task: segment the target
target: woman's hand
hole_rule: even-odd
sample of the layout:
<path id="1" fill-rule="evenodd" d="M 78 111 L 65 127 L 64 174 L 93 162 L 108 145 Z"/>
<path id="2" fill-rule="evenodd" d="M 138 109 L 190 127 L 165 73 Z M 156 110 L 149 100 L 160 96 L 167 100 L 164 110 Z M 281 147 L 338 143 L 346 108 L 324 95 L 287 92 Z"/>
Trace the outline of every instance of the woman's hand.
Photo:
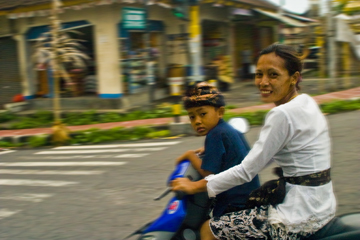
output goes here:
<path id="1" fill-rule="evenodd" d="M 190 195 L 195 193 L 195 189 L 194 182 L 187 178 L 178 178 L 172 181 L 172 191 L 181 191 L 186 193 Z"/>
<path id="2" fill-rule="evenodd" d="M 190 195 L 197 193 L 206 191 L 207 190 L 206 187 L 207 181 L 205 180 L 204 179 L 196 182 L 192 182 L 190 179 L 186 178 L 177 178 L 171 182 L 172 190 L 173 191 L 181 191 L 186 193 Z"/>

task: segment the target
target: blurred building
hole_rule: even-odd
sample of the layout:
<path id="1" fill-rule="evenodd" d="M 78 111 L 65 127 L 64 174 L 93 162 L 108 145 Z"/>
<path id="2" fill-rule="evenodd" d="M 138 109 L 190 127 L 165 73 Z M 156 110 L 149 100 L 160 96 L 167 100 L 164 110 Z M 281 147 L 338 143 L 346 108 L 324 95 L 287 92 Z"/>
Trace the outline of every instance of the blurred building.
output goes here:
<path id="1" fill-rule="evenodd" d="M 163 0 L 149 0 L 145 8 L 143 1 L 131 0 L 63 0 L 60 16 L 63 29 L 79 31 L 81 35 L 71 34 L 75 38 L 82 39 L 87 53 L 91 58 L 88 69 L 68 69 L 76 86 L 76 92 L 62 94 L 64 98 L 90 97 L 98 101 L 117 102 L 127 95 L 145 92 L 147 88 L 146 67 L 148 46 L 151 50 L 151 60 L 153 68 L 154 79 L 158 87 L 168 87 L 170 77 L 191 75 L 189 59 L 188 34 L 188 22 L 179 18 L 172 13 L 170 2 Z M 244 70 L 249 71 L 257 52 L 268 45 L 279 41 L 282 35 L 289 36 L 308 25 L 308 19 L 303 19 L 286 14 L 278 14 L 278 7 L 264 0 L 226 0 L 222 1 L 204 0 L 200 2 L 199 22 L 202 30 L 200 51 L 202 55 L 202 65 L 205 66 L 221 59 L 229 65 L 232 73 L 231 78 L 240 77 Z M 36 39 L 49 30 L 50 0 L 0 1 L 0 108 L 16 94 L 21 93 L 29 100 L 39 97 L 51 97 L 51 77 L 47 68 L 35 68 L 36 64 L 31 57 Z M 147 30 L 149 34 L 149 46 L 145 42 Z M 146 30 L 146 10 L 148 10 L 148 27 Z M 115 108 L 120 105 L 112 104 Z M 280 32 L 282 25 L 284 32 Z M 182 71 L 175 70 L 180 67 Z"/>
<path id="2" fill-rule="evenodd" d="M 317 19 L 317 23 L 311 24 L 316 27 L 313 32 L 315 40 L 314 45 L 318 50 L 317 58 L 319 63 L 318 66 L 320 69 L 320 76 L 324 77 L 329 70 L 327 65 L 328 59 L 332 56 L 336 58 L 336 77 L 344 77 L 359 74 L 360 70 L 359 66 L 360 62 L 360 2 L 355 0 L 344 1 L 338 0 L 332 1 L 329 5 L 329 1 L 319 0 L 310 0 L 311 6 L 309 11 L 305 15 L 312 18 Z M 332 8 L 331 16 L 336 44 L 335 52 L 331 54 L 328 45 L 329 26 L 329 10 L 330 4 Z"/>

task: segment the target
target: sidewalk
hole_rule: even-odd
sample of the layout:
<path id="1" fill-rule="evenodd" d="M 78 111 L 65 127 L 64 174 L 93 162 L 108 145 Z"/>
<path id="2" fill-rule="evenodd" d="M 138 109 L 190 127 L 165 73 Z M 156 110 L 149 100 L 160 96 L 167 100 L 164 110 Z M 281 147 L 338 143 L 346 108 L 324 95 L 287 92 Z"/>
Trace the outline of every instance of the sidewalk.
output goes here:
<path id="1" fill-rule="evenodd" d="M 106 129 L 110 129 L 116 127 L 129 127 L 140 126 L 153 125 L 151 126 L 160 125 L 165 125 L 169 124 L 173 122 L 173 117 L 169 118 L 164 118 L 150 119 L 138 120 L 122 122 L 116 122 L 96 124 L 90 125 L 72 126 L 68 126 L 70 131 L 75 131 L 86 130 L 91 128 Z M 341 100 L 351 99 L 356 98 L 360 98 L 360 87 L 356 87 L 358 88 L 354 88 L 342 91 L 329 93 L 312 97 L 316 100 L 316 102 L 319 104 L 331 101 L 336 99 Z M 48 134 L 52 133 L 52 128 L 36 128 L 34 129 L 6 130 L 0 130 L 0 138 L 12 137 L 29 136 L 43 134 Z M 239 108 L 228 110 L 229 112 L 238 113 L 256 111 L 263 110 L 267 110 L 273 108 L 275 104 L 261 104 L 263 105 L 258 105 Z M 189 121 L 187 116 L 181 116 L 181 122 L 185 123 Z"/>

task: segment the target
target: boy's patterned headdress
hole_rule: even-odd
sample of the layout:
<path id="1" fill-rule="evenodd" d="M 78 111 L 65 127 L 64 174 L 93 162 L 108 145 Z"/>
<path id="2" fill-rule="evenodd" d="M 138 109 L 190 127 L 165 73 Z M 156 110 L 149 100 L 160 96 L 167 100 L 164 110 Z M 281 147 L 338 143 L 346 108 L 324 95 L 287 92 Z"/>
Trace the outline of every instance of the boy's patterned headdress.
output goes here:
<path id="1" fill-rule="evenodd" d="M 220 107 L 225 106 L 225 102 L 224 97 L 218 90 L 217 88 L 207 83 L 203 82 L 197 84 L 187 92 L 183 98 L 182 98 L 185 109 L 202 106 L 209 105 L 216 107 Z"/>

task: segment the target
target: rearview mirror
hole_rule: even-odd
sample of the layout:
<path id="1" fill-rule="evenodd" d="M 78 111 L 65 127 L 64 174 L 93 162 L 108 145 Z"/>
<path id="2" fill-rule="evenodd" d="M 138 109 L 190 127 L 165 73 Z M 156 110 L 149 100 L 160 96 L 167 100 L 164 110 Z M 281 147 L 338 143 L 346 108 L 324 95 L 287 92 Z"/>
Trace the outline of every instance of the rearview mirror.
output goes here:
<path id="1" fill-rule="evenodd" d="M 231 118 L 228 122 L 231 126 L 242 133 L 244 133 L 248 132 L 250 127 L 247 119 L 238 117 L 239 118 Z"/>

